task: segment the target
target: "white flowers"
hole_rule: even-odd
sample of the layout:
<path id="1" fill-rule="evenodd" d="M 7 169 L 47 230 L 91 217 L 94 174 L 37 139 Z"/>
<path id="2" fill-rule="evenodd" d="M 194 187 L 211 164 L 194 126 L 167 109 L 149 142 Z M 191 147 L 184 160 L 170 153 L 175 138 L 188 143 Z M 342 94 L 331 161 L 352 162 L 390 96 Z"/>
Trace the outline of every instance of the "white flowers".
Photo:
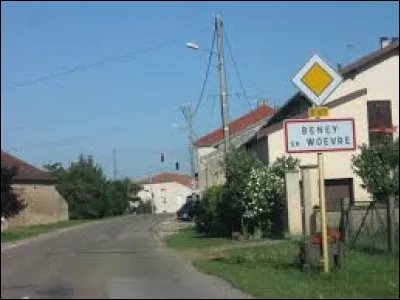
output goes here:
<path id="1" fill-rule="evenodd" d="M 265 218 L 275 204 L 280 201 L 284 194 L 284 180 L 275 174 L 267 167 L 263 167 L 259 168 L 253 168 L 250 173 L 249 179 L 243 192 L 244 197 L 242 203 L 245 209 L 245 212 L 243 216 L 246 219 L 250 219 L 259 221 Z"/>

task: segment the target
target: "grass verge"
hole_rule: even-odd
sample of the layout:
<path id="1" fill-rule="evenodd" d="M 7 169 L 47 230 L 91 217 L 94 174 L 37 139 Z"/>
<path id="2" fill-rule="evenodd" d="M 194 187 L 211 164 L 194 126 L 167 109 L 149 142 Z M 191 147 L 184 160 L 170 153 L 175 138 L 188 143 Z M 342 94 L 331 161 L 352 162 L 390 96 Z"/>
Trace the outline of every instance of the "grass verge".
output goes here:
<path id="1" fill-rule="evenodd" d="M 187 228 L 183 229 L 179 232 L 168 237 L 166 241 L 167 246 L 176 249 L 201 249 L 221 246 L 228 245 L 233 243 L 233 241 L 225 238 L 217 237 L 210 237 L 204 234 L 199 233 L 194 230 L 196 229 L 192 228 Z"/>
<path id="2" fill-rule="evenodd" d="M 372 254 L 353 250 L 346 252 L 345 263 L 341 270 L 333 270 L 328 274 L 322 274 L 320 269 L 303 272 L 295 264 L 298 247 L 294 243 L 284 242 L 280 244 L 240 249 L 229 250 L 221 254 L 220 258 L 197 260 L 194 265 L 202 272 L 218 276 L 230 282 L 235 286 L 256 297 L 267 298 L 297 298 L 301 299 L 322 298 L 355 299 L 369 298 L 378 299 L 399 299 L 399 256 L 391 257 L 385 254 Z"/>
<path id="3" fill-rule="evenodd" d="M 28 238 L 34 237 L 38 235 L 50 232 L 55 230 L 67 228 L 80 225 L 91 222 L 95 222 L 106 221 L 114 219 L 126 217 L 128 215 L 117 216 L 109 217 L 101 219 L 83 220 L 75 220 L 61 221 L 56 223 L 39 225 L 35 225 L 28 227 L 23 227 L 12 229 L 7 230 L 1 233 L 1 242 L 11 242 Z"/>
<path id="4" fill-rule="evenodd" d="M 59 229 L 71 227 L 84 224 L 89 222 L 93 222 L 95 220 L 68 220 L 50 224 L 36 225 L 28 227 L 24 227 L 7 230 L 1 233 L 1 242 L 10 242 L 28 238 L 53 231 Z"/>

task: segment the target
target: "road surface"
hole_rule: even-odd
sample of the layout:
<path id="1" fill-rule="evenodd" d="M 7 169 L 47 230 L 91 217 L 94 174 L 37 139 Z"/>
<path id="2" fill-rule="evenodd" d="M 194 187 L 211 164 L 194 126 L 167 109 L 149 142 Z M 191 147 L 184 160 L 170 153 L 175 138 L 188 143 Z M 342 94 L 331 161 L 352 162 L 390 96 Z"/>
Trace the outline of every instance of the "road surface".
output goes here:
<path id="1" fill-rule="evenodd" d="M 122 218 L 93 223 L 58 234 L 45 236 L 13 248 L 2 250 L 1 265 L 1 299 L 28 299 L 75 299 L 80 298 L 103 299 L 162 298 L 166 299 L 189 298 L 249 298 L 247 295 L 233 288 L 228 284 L 217 278 L 201 274 L 177 252 L 159 245 L 152 237 L 149 229 L 166 217 L 146 216 L 128 216 Z"/>

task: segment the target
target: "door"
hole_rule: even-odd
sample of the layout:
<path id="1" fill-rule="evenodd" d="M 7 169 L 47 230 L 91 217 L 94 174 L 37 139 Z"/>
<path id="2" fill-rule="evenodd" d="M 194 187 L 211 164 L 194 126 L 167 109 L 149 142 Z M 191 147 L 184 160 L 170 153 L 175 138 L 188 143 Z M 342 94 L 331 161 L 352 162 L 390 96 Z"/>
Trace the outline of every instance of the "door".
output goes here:
<path id="1" fill-rule="evenodd" d="M 341 199 L 345 198 L 349 198 L 351 204 L 353 201 L 354 194 L 353 187 L 353 178 L 341 178 L 339 179 L 331 179 L 325 180 L 325 186 L 326 208 L 329 211 L 340 211 Z"/>

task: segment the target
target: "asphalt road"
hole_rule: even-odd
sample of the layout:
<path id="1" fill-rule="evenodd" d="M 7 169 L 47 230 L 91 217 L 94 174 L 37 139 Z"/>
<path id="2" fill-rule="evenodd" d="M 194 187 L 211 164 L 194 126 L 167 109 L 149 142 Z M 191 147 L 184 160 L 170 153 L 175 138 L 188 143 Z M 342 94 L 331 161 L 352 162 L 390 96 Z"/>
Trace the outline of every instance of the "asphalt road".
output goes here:
<path id="1" fill-rule="evenodd" d="M 28 299 L 75 299 L 80 298 L 103 299 L 162 298 L 166 299 L 215 298 L 248 298 L 248 296 L 235 289 L 220 279 L 199 273 L 178 253 L 162 246 L 153 239 L 150 230 L 158 222 L 162 221 L 162 217 L 127 216 L 123 218 L 110 220 L 98 223 L 93 223 L 58 234 L 44 236 L 10 249 L 2 250 L 1 257 L 1 299 Z"/>

